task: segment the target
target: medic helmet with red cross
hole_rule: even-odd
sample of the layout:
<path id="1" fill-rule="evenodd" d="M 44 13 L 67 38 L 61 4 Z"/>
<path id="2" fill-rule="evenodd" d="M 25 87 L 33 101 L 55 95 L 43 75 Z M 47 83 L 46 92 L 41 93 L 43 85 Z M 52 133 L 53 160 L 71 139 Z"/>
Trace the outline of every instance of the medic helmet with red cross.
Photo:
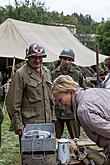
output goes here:
<path id="1" fill-rule="evenodd" d="M 34 44 L 30 44 L 26 49 L 26 58 L 29 58 L 31 56 L 36 56 L 44 58 L 47 56 L 44 49 L 42 45 L 38 43 L 32 43 Z"/>

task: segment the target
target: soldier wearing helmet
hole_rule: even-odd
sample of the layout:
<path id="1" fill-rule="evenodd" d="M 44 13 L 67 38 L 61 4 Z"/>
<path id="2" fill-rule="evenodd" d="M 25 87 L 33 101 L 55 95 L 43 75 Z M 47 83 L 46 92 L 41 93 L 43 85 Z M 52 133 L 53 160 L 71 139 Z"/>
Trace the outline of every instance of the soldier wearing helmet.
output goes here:
<path id="1" fill-rule="evenodd" d="M 83 77 L 82 73 L 77 69 L 74 66 L 73 68 L 72 62 L 74 62 L 75 58 L 75 54 L 73 50 L 69 48 L 66 48 L 62 50 L 59 56 L 60 61 L 60 65 L 52 71 L 51 70 L 52 81 L 53 81 L 60 75 L 67 75 L 71 76 L 74 80 L 74 81 L 78 82 L 81 87 L 86 88 Z M 70 108 L 67 112 L 66 108 L 61 106 L 56 103 L 55 110 L 55 112 L 57 120 L 55 124 L 56 133 L 56 137 L 59 138 L 61 138 L 62 135 L 64 130 L 64 124 L 66 123 L 67 128 L 71 138 L 79 138 L 80 134 L 80 129 L 79 125 L 76 120 L 75 122 L 74 116 L 73 114 L 76 108 L 75 104 L 74 103 L 74 108 L 71 110 Z"/>
<path id="2" fill-rule="evenodd" d="M 64 57 L 65 58 L 66 57 L 71 59 L 71 61 L 74 61 L 75 57 L 74 51 L 73 50 L 69 48 L 66 48 L 62 50 L 59 56 L 60 59 Z"/>
<path id="3" fill-rule="evenodd" d="M 52 122 L 55 119 L 53 105 L 54 105 L 52 95 L 52 87 L 50 71 L 45 67 L 44 67 L 42 63 L 43 59 L 47 56 L 44 49 L 42 45 L 38 43 L 36 43 L 29 45 L 26 49 L 26 53 L 27 63 L 23 66 L 17 70 L 12 78 L 7 97 L 6 105 L 11 119 L 11 125 L 10 129 L 11 131 L 15 131 L 17 133 L 21 136 L 26 125 L 27 124 Z"/>
<path id="4" fill-rule="evenodd" d="M 31 56 L 35 56 L 45 58 L 47 56 L 44 49 L 42 45 L 38 43 L 34 43 L 32 44 L 28 46 L 27 45 L 26 52 L 26 58 L 29 58 Z"/>

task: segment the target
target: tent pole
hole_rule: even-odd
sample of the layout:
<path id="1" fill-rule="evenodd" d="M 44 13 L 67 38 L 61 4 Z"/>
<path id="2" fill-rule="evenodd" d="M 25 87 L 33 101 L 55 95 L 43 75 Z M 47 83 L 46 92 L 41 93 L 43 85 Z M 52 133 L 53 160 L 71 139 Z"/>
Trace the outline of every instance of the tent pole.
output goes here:
<path id="1" fill-rule="evenodd" d="M 13 59 L 13 62 L 11 74 L 11 79 L 13 75 L 14 75 L 15 69 L 15 56 Z"/>

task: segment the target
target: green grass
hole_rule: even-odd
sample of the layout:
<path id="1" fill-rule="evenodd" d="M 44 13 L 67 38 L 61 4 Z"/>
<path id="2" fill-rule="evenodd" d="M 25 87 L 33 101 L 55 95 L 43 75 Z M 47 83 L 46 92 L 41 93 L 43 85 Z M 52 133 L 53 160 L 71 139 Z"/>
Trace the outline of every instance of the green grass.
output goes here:
<path id="1" fill-rule="evenodd" d="M 18 135 L 17 135 L 13 132 L 9 132 L 9 129 L 10 121 L 7 113 L 5 113 L 3 122 L 1 128 L 2 132 L 1 135 L 2 133 L 1 141 L 0 156 L 0 165 L 18 165 L 19 155 L 19 148 Z"/>

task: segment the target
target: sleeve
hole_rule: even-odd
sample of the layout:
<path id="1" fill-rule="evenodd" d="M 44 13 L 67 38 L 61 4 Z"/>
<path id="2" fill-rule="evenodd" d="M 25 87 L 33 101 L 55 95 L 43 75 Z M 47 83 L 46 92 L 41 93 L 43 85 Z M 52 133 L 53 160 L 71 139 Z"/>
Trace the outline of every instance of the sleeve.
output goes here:
<path id="1" fill-rule="evenodd" d="M 17 130 L 24 127 L 22 121 L 21 108 L 22 108 L 23 92 L 24 88 L 23 79 L 19 72 L 16 72 L 12 79 L 10 86 L 9 92 L 10 94 L 11 100 L 12 116 L 12 120 L 13 120 L 15 125 L 15 129 Z"/>
<path id="2" fill-rule="evenodd" d="M 52 121 L 56 121 L 55 110 L 55 103 L 54 98 L 52 92 L 52 85 L 50 90 L 50 88 L 48 89 L 50 101 L 50 105 L 52 116 Z M 47 70 L 50 72 L 48 72 L 49 78 L 51 82 L 51 86 L 52 84 L 52 75 L 50 71 L 51 70 Z"/>
<path id="3" fill-rule="evenodd" d="M 55 102 L 53 98 L 52 98 L 51 102 L 51 106 L 52 116 L 52 121 L 56 121 L 55 108 Z"/>
<path id="4" fill-rule="evenodd" d="M 82 127 L 84 126 L 84 127 L 88 128 L 89 131 L 95 135 L 95 133 L 99 135 L 100 136 L 107 138 L 110 138 L 110 120 L 107 120 L 106 117 L 105 117 L 100 113 L 96 111 L 96 110 L 98 107 L 95 108 L 94 106 L 95 110 L 93 110 L 89 108 L 88 109 L 84 109 L 84 111 L 83 112 L 78 114 L 78 116 L 80 120 Z"/>
<path id="5" fill-rule="evenodd" d="M 80 87 L 84 88 L 85 89 L 86 89 L 86 85 L 84 79 L 84 77 L 80 71 L 79 73 L 79 83 Z"/>

